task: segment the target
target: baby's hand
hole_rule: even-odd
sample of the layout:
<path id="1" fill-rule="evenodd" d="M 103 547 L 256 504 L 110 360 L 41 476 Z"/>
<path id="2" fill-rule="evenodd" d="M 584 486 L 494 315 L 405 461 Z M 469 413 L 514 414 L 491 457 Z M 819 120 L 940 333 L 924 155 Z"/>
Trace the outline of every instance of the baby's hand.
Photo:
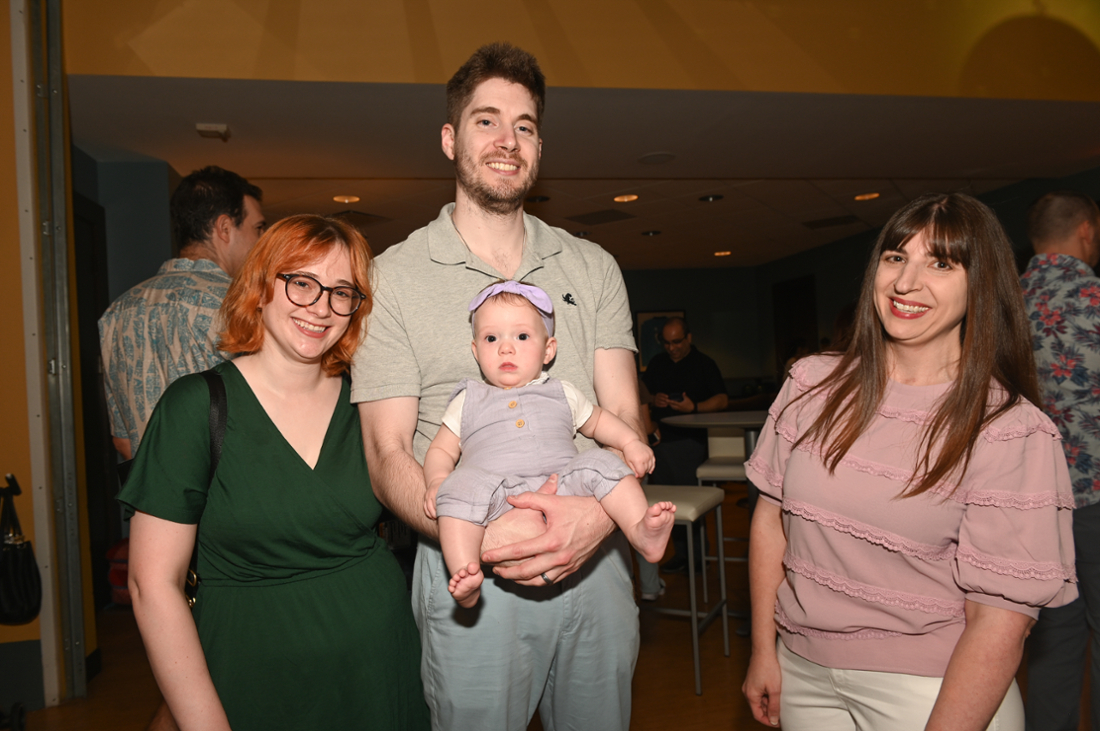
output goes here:
<path id="1" fill-rule="evenodd" d="M 437 519 L 436 508 L 436 499 L 438 491 L 438 485 L 434 486 L 429 486 L 425 493 L 424 508 L 427 517 L 434 520 Z"/>
<path id="2" fill-rule="evenodd" d="M 653 471 L 655 464 L 655 458 L 652 449 L 639 440 L 633 440 L 626 445 L 623 450 L 624 458 L 626 462 L 634 471 L 636 477 L 640 479 L 645 475 Z"/>

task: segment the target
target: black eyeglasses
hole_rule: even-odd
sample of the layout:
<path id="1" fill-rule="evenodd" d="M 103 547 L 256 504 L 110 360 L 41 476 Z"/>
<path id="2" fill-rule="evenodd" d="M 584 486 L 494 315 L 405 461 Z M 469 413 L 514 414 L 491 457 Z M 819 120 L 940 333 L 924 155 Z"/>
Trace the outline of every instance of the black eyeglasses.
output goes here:
<path id="1" fill-rule="evenodd" d="M 317 303 L 325 291 L 329 293 L 329 306 L 333 313 L 342 316 L 349 316 L 356 312 L 362 303 L 365 296 L 353 287 L 342 286 L 336 287 L 326 287 L 310 275 L 277 273 L 276 277 L 285 280 L 286 295 L 293 304 L 303 307 L 307 307 Z"/>

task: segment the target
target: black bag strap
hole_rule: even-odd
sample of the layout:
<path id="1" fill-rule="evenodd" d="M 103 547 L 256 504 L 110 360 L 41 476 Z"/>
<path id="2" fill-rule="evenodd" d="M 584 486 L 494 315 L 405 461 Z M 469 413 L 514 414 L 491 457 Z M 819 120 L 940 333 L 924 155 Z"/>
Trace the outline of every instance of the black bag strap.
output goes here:
<path id="1" fill-rule="evenodd" d="M 208 420 L 210 433 L 210 462 L 209 479 L 212 481 L 220 459 L 227 423 L 227 400 L 224 382 L 219 374 L 211 369 L 202 372 L 210 392 L 210 407 Z"/>
<path id="2" fill-rule="evenodd" d="M 227 401 L 224 383 L 220 375 L 215 370 L 211 369 L 202 372 L 210 393 L 210 406 L 208 420 L 210 435 L 210 458 L 209 479 L 211 483 L 219 462 L 226 429 L 227 417 Z M 134 458 L 117 464 L 117 469 L 120 485 L 125 483 L 133 466 Z M 0 496 L 3 496 L 3 488 L 0 488 Z"/>
<path id="3" fill-rule="evenodd" d="M 220 460 L 227 422 L 227 398 L 223 379 L 216 371 L 210 369 L 202 372 L 210 393 L 210 405 L 208 419 L 210 435 L 210 458 L 209 481 L 213 481 L 214 475 Z M 195 543 L 189 566 L 188 582 L 191 588 L 188 599 L 190 606 L 194 605 L 194 589 L 199 580 L 197 572 L 198 552 L 198 533 L 201 523 L 201 517 L 196 528 Z"/>

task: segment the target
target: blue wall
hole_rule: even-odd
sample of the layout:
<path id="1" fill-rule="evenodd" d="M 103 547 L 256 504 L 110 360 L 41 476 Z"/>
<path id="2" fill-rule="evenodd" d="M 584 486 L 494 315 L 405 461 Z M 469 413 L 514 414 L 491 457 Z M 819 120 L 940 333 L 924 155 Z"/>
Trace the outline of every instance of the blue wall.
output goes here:
<path id="1" fill-rule="evenodd" d="M 169 197 L 179 177 L 166 162 L 150 158 L 137 160 L 96 159 L 81 149 L 73 147 L 73 186 L 75 191 L 99 204 L 105 211 L 108 266 L 108 291 L 112 301 L 134 285 L 154 275 L 162 263 L 173 256 L 169 210 Z"/>

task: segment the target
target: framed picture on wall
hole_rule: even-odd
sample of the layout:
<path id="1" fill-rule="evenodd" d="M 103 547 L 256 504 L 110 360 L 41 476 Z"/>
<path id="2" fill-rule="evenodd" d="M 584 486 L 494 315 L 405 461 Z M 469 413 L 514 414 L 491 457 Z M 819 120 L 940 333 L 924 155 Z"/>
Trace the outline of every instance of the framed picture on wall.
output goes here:
<path id="1" fill-rule="evenodd" d="M 661 333 L 665 323 L 670 317 L 685 317 L 685 313 L 682 309 L 674 311 L 653 311 L 639 312 L 635 313 L 636 336 L 638 348 L 639 370 L 644 372 L 649 361 L 663 350 L 663 345 L 661 341 Z"/>

